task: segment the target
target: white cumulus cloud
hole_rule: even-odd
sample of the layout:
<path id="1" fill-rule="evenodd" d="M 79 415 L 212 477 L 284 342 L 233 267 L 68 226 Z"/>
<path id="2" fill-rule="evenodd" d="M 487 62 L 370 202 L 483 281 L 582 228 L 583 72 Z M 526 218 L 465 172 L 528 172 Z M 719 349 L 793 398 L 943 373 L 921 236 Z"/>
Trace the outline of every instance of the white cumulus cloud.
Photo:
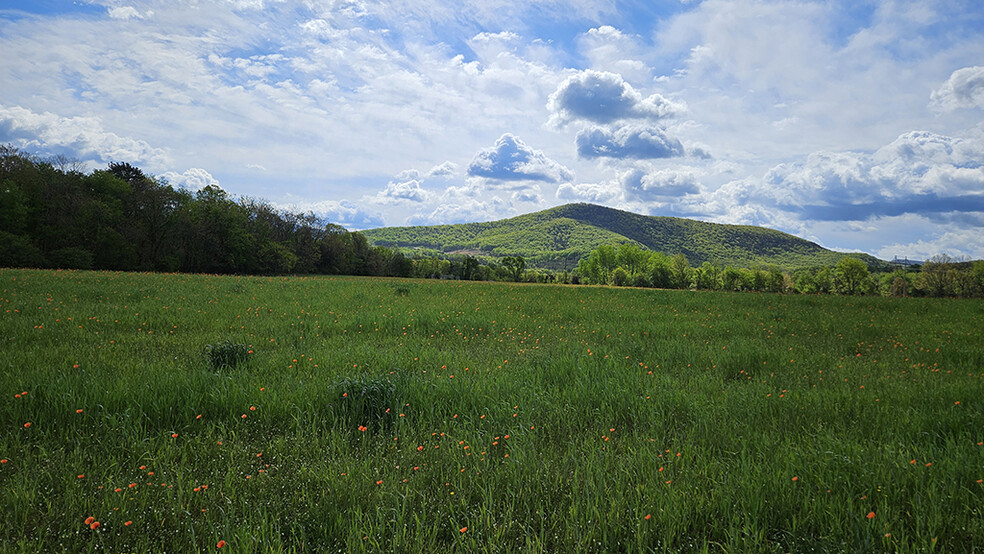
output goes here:
<path id="1" fill-rule="evenodd" d="M 145 141 L 122 136 L 105 130 L 99 118 L 82 116 L 64 117 L 48 112 L 37 112 L 18 106 L 5 106 L 0 103 L 0 140 L 12 142 L 17 146 L 29 150 L 60 154 L 68 152 L 85 160 L 99 162 L 121 161 L 148 166 L 151 171 L 165 169 L 171 159 L 166 150 L 153 147 Z"/>
<path id="2" fill-rule="evenodd" d="M 499 181 L 538 181 L 554 183 L 570 182 L 575 178 L 572 171 L 546 156 L 543 152 L 533 149 L 517 137 L 508 133 L 501 136 L 491 148 L 483 150 L 473 160 L 467 169 L 468 175 Z"/>
<path id="3" fill-rule="evenodd" d="M 194 191 L 198 191 L 210 185 L 219 186 L 219 181 L 212 176 L 209 172 L 201 168 L 191 168 L 182 173 L 178 173 L 173 171 L 169 171 L 161 174 L 161 177 L 165 179 L 169 184 L 175 187 L 184 188 Z"/>
<path id="4" fill-rule="evenodd" d="M 934 107 L 946 111 L 962 108 L 979 108 L 984 109 L 984 66 L 974 66 L 963 68 L 953 72 L 948 80 L 939 88 L 931 93 L 931 103 Z"/>
<path id="5" fill-rule="evenodd" d="M 625 126 L 612 131 L 598 127 L 581 130 L 577 135 L 575 141 L 578 155 L 582 158 L 649 159 L 667 158 L 684 155 L 684 149 L 679 140 L 668 136 L 664 130 L 658 127 Z"/>
<path id="6" fill-rule="evenodd" d="M 556 125 L 578 120 L 604 124 L 627 119 L 659 119 L 682 113 L 685 109 L 684 105 L 671 101 L 659 94 L 644 97 L 630 85 L 618 74 L 593 70 L 585 70 L 565 79 L 549 98 L 547 108 L 552 114 L 551 119 Z"/>

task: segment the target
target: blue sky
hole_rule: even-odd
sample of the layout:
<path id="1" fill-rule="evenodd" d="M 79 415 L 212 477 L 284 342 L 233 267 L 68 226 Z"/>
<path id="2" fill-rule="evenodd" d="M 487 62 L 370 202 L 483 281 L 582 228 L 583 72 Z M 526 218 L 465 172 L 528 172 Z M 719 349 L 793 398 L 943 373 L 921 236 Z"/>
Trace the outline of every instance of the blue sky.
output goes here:
<path id="1" fill-rule="evenodd" d="M 195 189 L 210 184 L 296 210 L 312 211 L 352 229 L 499 219 L 571 202 L 592 202 L 641 213 L 766 226 L 808 238 L 830 248 L 921 259 L 940 252 L 984 259 L 984 8 L 979 1 L 810 1 L 380 0 L 10 0 L 0 3 L 0 141 L 43 155 L 65 154 L 96 168 L 124 160 L 175 185 Z"/>

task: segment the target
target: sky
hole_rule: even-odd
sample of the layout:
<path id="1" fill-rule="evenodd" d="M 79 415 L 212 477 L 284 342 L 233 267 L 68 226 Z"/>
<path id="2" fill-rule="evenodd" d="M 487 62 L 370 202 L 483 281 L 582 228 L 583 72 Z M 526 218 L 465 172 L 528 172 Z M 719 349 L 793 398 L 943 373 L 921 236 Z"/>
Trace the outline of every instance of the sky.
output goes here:
<path id="1" fill-rule="evenodd" d="M 984 260 L 984 5 L 978 0 L 703 0 L 0 0 L 0 141 L 44 157 L 67 156 L 97 170 L 112 162 L 128 162 L 175 186 L 196 190 L 210 184 L 293 211 L 311 212 L 351 229 L 496 220 L 573 202 L 590 202 L 639 213 L 772 227 L 837 250 L 922 259 L 939 253 Z"/>

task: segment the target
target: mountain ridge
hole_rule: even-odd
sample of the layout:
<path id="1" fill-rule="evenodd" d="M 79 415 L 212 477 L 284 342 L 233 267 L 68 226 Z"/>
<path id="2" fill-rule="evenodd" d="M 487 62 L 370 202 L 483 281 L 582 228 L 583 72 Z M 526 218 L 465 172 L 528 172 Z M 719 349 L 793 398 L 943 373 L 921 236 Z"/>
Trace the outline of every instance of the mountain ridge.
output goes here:
<path id="1" fill-rule="evenodd" d="M 575 267 L 579 259 L 602 244 L 633 243 L 643 248 L 671 255 L 683 253 L 692 265 L 710 262 L 720 266 L 750 267 L 772 265 L 787 269 L 833 265 L 844 256 L 858 256 L 870 266 L 879 267 L 888 263 L 867 254 L 834 252 L 810 241 L 779 231 L 758 226 L 722 224 L 669 216 L 648 216 L 588 203 L 573 203 L 497 221 L 445 225 L 386 227 L 361 231 L 372 244 L 392 247 L 432 249 L 446 255 L 459 251 L 480 252 L 487 257 L 522 256 L 532 265 L 555 269 Z"/>

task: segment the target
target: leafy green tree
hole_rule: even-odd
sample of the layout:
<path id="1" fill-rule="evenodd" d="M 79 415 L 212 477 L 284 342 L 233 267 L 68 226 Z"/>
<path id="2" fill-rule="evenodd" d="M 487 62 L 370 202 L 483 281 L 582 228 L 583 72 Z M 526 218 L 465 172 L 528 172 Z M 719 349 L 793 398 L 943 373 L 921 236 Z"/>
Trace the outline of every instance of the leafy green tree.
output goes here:
<path id="1" fill-rule="evenodd" d="M 956 272 L 954 266 L 954 261 L 947 253 L 941 253 L 933 256 L 922 264 L 920 274 L 923 291 L 932 296 L 943 296 L 955 294 L 955 290 Z"/>
<path id="2" fill-rule="evenodd" d="M 672 288 L 674 285 L 673 275 L 670 258 L 660 252 L 655 252 L 650 255 L 648 266 L 648 273 L 651 286 L 658 288 Z"/>
<path id="3" fill-rule="evenodd" d="M 864 293 L 870 275 L 867 265 L 860 259 L 848 256 L 841 259 L 836 265 L 834 271 L 834 282 L 837 291 L 843 294 L 851 295 Z"/>
<path id="4" fill-rule="evenodd" d="M 630 279 L 630 275 L 628 271 L 623 267 L 619 266 L 612 272 L 611 277 L 611 284 L 615 286 L 625 286 L 629 285 Z"/>
<path id="5" fill-rule="evenodd" d="M 501 265 L 505 268 L 508 274 L 513 281 L 518 282 L 522 279 L 523 273 L 526 267 L 526 260 L 521 256 L 507 256 L 501 259 Z"/>
<path id="6" fill-rule="evenodd" d="M 833 269 L 829 267 L 823 267 L 818 269 L 814 275 L 814 284 L 818 293 L 828 293 L 833 292 L 834 288 L 833 274 Z"/>
<path id="7" fill-rule="evenodd" d="M 973 262 L 970 271 L 972 281 L 972 285 L 974 289 L 973 295 L 978 297 L 984 295 L 984 260 L 983 260 Z"/>
<path id="8" fill-rule="evenodd" d="M 804 269 L 794 273 L 793 278 L 795 291 L 802 294 L 809 294 L 817 292 L 816 282 L 813 273 L 809 270 Z"/>
<path id="9" fill-rule="evenodd" d="M 623 243 L 618 248 L 616 255 L 616 265 L 623 268 L 630 275 L 635 274 L 643 270 L 649 257 L 649 253 L 636 245 L 631 243 Z"/>
<path id="10" fill-rule="evenodd" d="M 685 255 L 680 252 L 671 257 L 670 262 L 671 273 L 674 287 L 680 289 L 689 288 L 692 277 L 692 271 L 688 260 Z"/>
<path id="11" fill-rule="evenodd" d="M 739 270 L 730 266 L 726 266 L 721 273 L 721 284 L 723 290 L 732 291 L 738 291 L 742 290 L 742 276 Z"/>
<path id="12" fill-rule="evenodd" d="M 694 280 L 695 284 L 698 289 L 715 290 L 719 289 L 719 272 L 718 268 L 709 262 L 704 262 L 699 268 L 694 269 Z"/>
<path id="13" fill-rule="evenodd" d="M 611 273 L 617 266 L 617 253 L 615 248 L 611 245 L 601 245 L 590 253 L 587 258 L 583 258 L 578 266 L 579 273 L 582 277 L 587 277 L 590 282 L 596 284 L 607 284 L 610 279 Z"/>

